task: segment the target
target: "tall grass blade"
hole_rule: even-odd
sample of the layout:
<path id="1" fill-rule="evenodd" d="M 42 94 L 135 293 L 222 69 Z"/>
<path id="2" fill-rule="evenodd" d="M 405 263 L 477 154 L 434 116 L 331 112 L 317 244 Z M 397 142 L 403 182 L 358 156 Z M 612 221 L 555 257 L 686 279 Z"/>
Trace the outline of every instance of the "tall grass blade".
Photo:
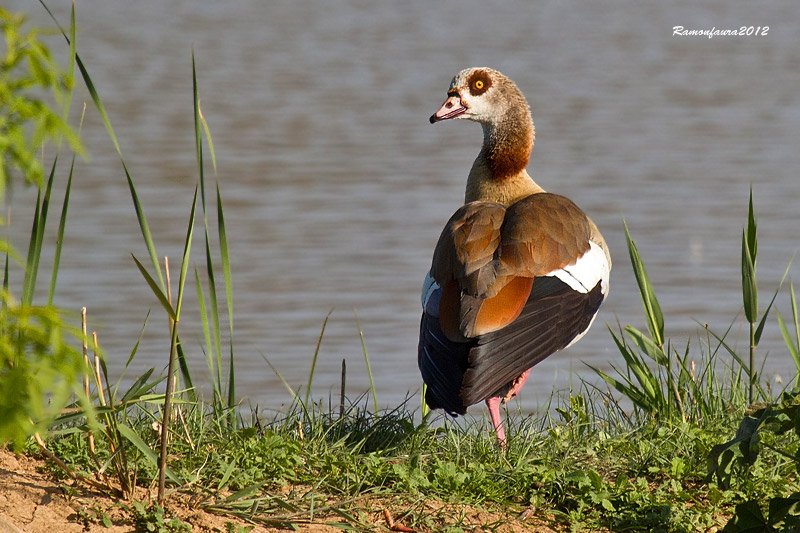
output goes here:
<path id="1" fill-rule="evenodd" d="M 614 378 L 598 368 L 591 365 L 587 365 L 608 384 L 630 400 L 638 408 L 645 412 L 652 412 L 653 408 L 652 403 L 647 396 L 643 394 L 641 390 L 633 386 L 629 380 L 621 381 Z"/>
<path id="2" fill-rule="evenodd" d="M 193 234 L 196 208 L 197 193 L 197 189 L 195 189 L 189 223 L 185 242 L 184 251 L 179 278 L 178 291 L 175 310 L 175 330 L 173 333 L 175 337 L 175 344 L 178 360 L 185 383 L 193 396 L 194 394 L 192 382 L 187 362 L 181 344 L 177 335 L 177 323 L 179 318 L 182 305 L 182 301 L 185 291 L 186 278 L 188 274 L 191 246 Z"/>
<path id="3" fill-rule="evenodd" d="M 37 195 L 36 207 L 32 227 L 23 286 L 22 304 L 31 305 L 33 301 L 39 265 L 51 195 L 58 158 L 56 153 L 51 169 L 44 193 L 43 198 L 40 191 Z"/>
<path id="4" fill-rule="evenodd" d="M 346 359 L 343 358 L 341 368 L 340 394 L 339 401 L 339 419 L 343 419 L 345 410 L 346 388 Z"/>
<path id="5" fill-rule="evenodd" d="M 198 106 L 199 117 L 207 140 L 209 149 L 209 153 L 211 157 L 213 170 L 216 176 L 217 170 L 215 152 L 213 144 L 213 141 L 208 124 L 203 115 L 202 109 Z"/>
<path id="6" fill-rule="evenodd" d="M 145 215 L 134 184 L 123 157 L 119 144 L 101 100 L 87 71 L 82 62 L 79 55 L 76 55 L 76 61 L 88 90 L 97 109 L 120 158 L 127 181 L 142 235 L 143 237 L 156 273 L 159 283 L 162 288 L 166 287 L 153 240 Z"/>
<path id="7" fill-rule="evenodd" d="M 125 173 L 131 195 L 142 235 L 146 245 L 158 279 L 160 287 L 165 291 L 166 287 L 149 227 L 134 184 L 126 165 L 119 143 L 115 134 L 104 106 L 91 78 L 80 57 L 76 52 L 74 58 L 92 100 L 105 126 L 111 140 L 114 145 Z M 68 37 L 56 18 L 46 5 L 40 0 L 40 3 L 57 26 L 69 45 L 71 46 L 75 39 Z"/>
<path id="8" fill-rule="evenodd" d="M 636 405 L 645 412 L 654 414 L 662 411 L 668 404 L 661 385 L 661 380 L 650 368 L 646 362 L 640 355 L 629 348 L 621 336 L 619 336 L 609 327 L 609 331 L 620 353 L 624 358 L 627 371 L 627 375 L 623 373 L 612 365 L 619 376 L 620 380 L 611 377 L 604 372 L 594 367 L 590 366 L 603 380 L 632 401 Z M 640 338 L 645 338 L 640 332 Z M 636 380 L 631 379 L 631 373 Z"/>
<path id="9" fill-rule="evenodd" d="M 150 310 L 148 310 L 141 329 L 136 341 L 123 368 L 123 370 L 118 377 L 110 396 L 111 398 L 115 398 L 120 385 L 137 352 L 144 334 L 150 315 Z"/>
<path id="10" fill-rule="evenodd" d="M 742 358 L 726 341 L 727 338 L 733 328 L 733 324 L 731 324 L 722 337 L 710 329 L 705 328 L 708 333 L 718 342 L 720 347 L 724 348 L 735 361 L 747 374 L 749 377 L 749 371 L 745 362 Z"/>
<path id="11" fill-rule="evenodd" d="M 776 311 L 778 321 L 782 336 L 789 352 L 794 362 L 796 371 L 795 380 L 795 388 L 800 387 L 800 318 L 798 315 L 798 309 L 793 284 L 790 284 L 790 301 L 795 337 L 793 338 L 787 327 L 785 322 L 780 313 Z"/>
<path id="12" fill-rule="evenodd" d="M 216 188 L 219 246 L 223 270 L 229 328 L 229 363 L 227 393 L 227 401 L 229 407 L 234 405 L 236 400 L 235 385 L 234 328 L 233 288 L 228 243 L 225 226 L 223 205 L 218 181 Z M 202 145 L 200 135 L 200 126 L 202 126 L 207 141 L 215 176 L 217 171 L 216 159 L 212 136 L 206 120 L 203 116 L 197 92 L 195 59 L 193 53 L 193 80 L 195 104 L 195 119 L 198 150 L 198 159 L 200 166 L 201 186 L 203 190 L 203 202 L 204 216 L 206 212 L 204 175 L 202 164 Z M 220 330 L 220 323 L 217 310 L 217 314 L 215 318 L 216 330 Z M 204 217 L 207 241 L 208 241 L 208 228 L 207 221 Z M 220 343 L 218 343 L 218 350 L 221 350 Z"/>
<path id="13" fill-rule="evenodd" d="M 734 360 L 739 365 L 739 369 L 744 372 L 749 382 L 753 383 L 754 389 L 765 395 L 763 388 L 754 378 L 753 374 L 751 372 L 750 367 L 744 360 L 725 340 L 725 338 L 730 331 L 730 327 L 726 332 L 726 335 L 721 337 L 711 330 L 707 330 Z M 747 400 L 751 403 L 752 403 L 752 400 Z M 755 369 L 753 371 L 755 374 Z"/>
<path id="14" fill-rule="evenodd" d="M 61 212 L 52 268 L 50 288 L 48 294 L 48 306 L 52 305 L 55 291 L 60 262 L 61 253 L 64 240 L 64 235 L 67 217 L 71 187 L 74 172 L 74 168 L 76 156 L 73 154 Z M 72 9 L 71 21 L 70 60 L 70 71 L 69 78 L 71 83 L 74 77 L 75 33 L 75 22 L 74 3 Z M 86 106 L 84 103 L 79 124 L 78 134 L 80 134 L 85 116 Z M 66 104 L 68 113 L 69 102 L 69 98 Z M 72 85 L 69 89 L 71 96 Z"/>
<path id="15" fill-rule="evenodd" d="M 158 379 L 152 382 L 148 382 L 155 370 L 151 368 L 134 381 L 134 382 L 125 393 L 120 401 L 123 404 L 136 401 L 156 388 L 159 383 L 165 379 L 164 377 Z"/>
<path id="16" fill-rule="evenodd" d="M 22 303 L 30 305 L 33 300 L 38 272 L 49 205 L 58 158 L 56 153 L 47 183 L 44 198 L 39 207 L 39 196 L 37 196 L 37 205 L 28 258 L 23 286 Z M 75 18 L 74 4 L 71 11 L 70 40 L 70 57 L 67 81 L 67 92 L 64 101 L 63 118 L 67 120 L 70 106 L 74 75 L 75 39 Z M 61 245 L 63 238 L 63 226 L 65 219 L 74 162 L 75 157 L 73 157 L 68 185 L 59 228 L 59 235 L 56 247 L 50 287 L 48 295 L 48 305 L 52 304 L 56 276 L 60 259 Z"/>
<path id="17" fill-rule="evenodd" d="M 800 320 L 798 320 L 798 308 L 796 302 L 793 286 L 794 285 L 790 285 L 790 301 L 792 308 L 793 319 L 795 327 L 795 338 L 797 339 L 797 343 L 798 353 L 800 353 Z"/>
<path id="18" fill-rule="evenodd" d="M 228 244 L 225 227 L 223 206 L 218 181 L 216 185 L 217 201 L 219 243 L 224 277 L 229 327 L 230 358 L 229 363 L 228 404 L 230 407 L 235 401 L 234 331 L 233 287 Z M 213 160 L 213 148 L 211 145 L 211 139 L 206 125 L 206 130 Z"/>
<path id="19" fill-rule="evenodd" d="M 30 286 L 36 283 L 34 279 L 32 282 L 33 266 L 35 262 L 35 242 L 39 233 L 40 215 L 41 190 L 37 194 L 34 216 L 32 223 L 31 233 L 29 241 L 25 272 L 23 282 L 23 289 L 21 301 L 23 305 L 31 303 L 33 290 Z"/>
<path id="20" fill-rule="evenodd" d="M 211 326 L 211 332 L 213 336 L 213 348 L 212 352 L 215 361 L 217 377 L 217 394 L 221 401 L 223 395 L 222 390 L 222 369 L 221 336 L 221 330 L 216 285 L 216 279 L 214 271 L 206 216 L 204 210 L 204 223 L 206 266 L 206 271 L 208 279 Z"/>
<path id="21" fill-rule="evenodd" d="M 760 321 L 756 329 L 754 337 L 755 343 L 757 345 L 759 344 L 765 325 L 767 319 L 778 294 L 789 272 L 791 265 L 791 261 L 785 271 Z"/>
<path id="22" fill-rule="evenodd" d="M 75 160 L 75 156 L 73 155 L 64 197 L 59 224 L 56 244 L 54 254 L 51 277 L 50 285 L 48 293 L 48 306 L 52 305 L 55 291 L 63 242 L 69 202 Z"/>
<path id="23" fill-rule="evenodd" d="M 290 385 L 284 378 L 281 374 L 263 354 L 260 354 L 262 358 L 279 379 L 284 386 L 295 401 L 299 401 L 298 395 Z M 303 405 L 304 410 L 306 405 Z"/>
<path id="24" fill-rule="evenodd" d="M 75 7 L 72 3 L 70 30 L 70 36 L 68 36 L 56 18 L 43 0 L 39 0 L 39 2 L 57 26 L 69 45 L 70 53 L 70 61 L 68 67 L 68 72 L 67 83 L 69 84 L 67 98 L 67 104 L 71 99 L 70 97 L 73 85 L 72 83 L 74 75 L 74 61 L 77 55 L 75 52 L 74 41 L 75 43 Z M 65 121 L 68 114 L 69 108 L 66 107 L 64 115 Z"/>
<path id="25" fill-rule="evenodd" d="M 172 320 L 176 320 L 176 311 L 174 310 L 167 297 L 156 282 L 137 258 L 131 253 L 133 260 L 153 292 Z"/>
<path id="26" fill-rule="evenodd" d="M 217 484 L 217 491 L 220 492 L 224 490 L 227 487 L 228 481 L 236 468 L 238 467 L 236 461 L 231 461 L 228 465 L 220 480 Z"/>
<path id="27" fill-rule="evenodd" d="M 190 369 L 188 365 L 188 361 L 183 350 L 183 346 L 179 338 L 176 345 L 177 353 L 177 360 L 186 391 L 190 402 L 194 402 L 198 399 L 193 385 L 193 381 L 191 377 Z"/>
<path id="28" fill-rule="evenodd" d="M 22 259 L 18 252 L 10 245 L 8 241 L 4 239 L 0 239 L 0 253 L 4 254 L 8 261 L 9 257 L 17 263 L 22 263 Z M 6 275 L 4 282 L 8 282 L 8 276 Z"/>
<path id="29" fill-rule="evenodd" d="M 199 173 L 201 200 L 201 204 L 205 213 L 206 200 L 205 202 L 204 174 L 202 148 L 202 140 L 200 131 L 199 108 L 199 102 L 197 86 L 196 69 L 194 50 L 192 50 L 192 73 L 193 95 L 194 122 L 195 130 L 195 147 Z"/>
<path id="30" fill-rule="evenodd" d="M 207 226 L 206 227 L 206 240 L 205 244 L 206 260 L 206 270 L 208 279 L 211 326 L 211 330 L 213 341 L 213 351 L 215 362 L 217 369 L 219 393 L 220 398 L 222 398 L 222 381 L 221 340 L 221 332 L 219 314 L 218 301 L 216 291 L 216 283 L 208 237 Z"/>
<path id="31" fill-rule="evenodd" d="M 9 253 L 6 251 L 4 265 L 3 288 L 4 293 L 8 294 L 9 280 Z M 6 298 L 2 298 L 2 307 L 3 311 L 6 311 L 8 306 L 8 302 Z M 0 329 L 1 327 L 4 332 L 6 324 L 0 324 Z M 1 242 L 5 241 L 0 241 Z"/>
<path id="32" fill-rule="evenodd" d="M 372 373 L 364 336 L 363 331 L 358 314 L 356 309 L 354 309 L 355 318 L 358 327 L 360 340 L 365 361 L 366 368 L 370 383 L 370 389 L 373 401 L 374 413 L 377 414 L 379 409 L 376 390 Z"/>
<path id="33" fill-rule="evenodd" d="M 304 404 L 309 405 L 312 383 L 319 352 L 327 323 L 334 309 L 330 310 L 323 321 L 320 333 L 318 338 L 313 356 L 306 387 Z"/>
<path id="34" fill-rule="evenodd" d="M 196 187 L 194 194 L 185 241 L 183 255 L 180 272 L 177 297 L 175 308 L 175 321 L 178 322 L 182 305 L 182 301 L 189 264 L 194 225 L 198 191 Z"/>
<path id="35" fill-rule="evenodd" d="M 231 343 L 231 355 L 227 393 L 223 393 L 222 368 L 221 331 L 215 277 L 210 242 L 207 211 L 201 128 L 201 113 L 198 92 L 195 55 L 192 51 L 192 76 L 194 123 L 196 157 L 198 166 L 200 191 L 205 242 L 206 264 L 209 286 L 210 310 L 210 316 L 213 326 L 213 334 L 214 344 L 212 352 L 216 367 L 216 379 L 214 383 L 214 395 L 217 401 L 222 402 L 223 398 L 227 401 L 226 406 L 231 407 L 235 402 L 235 393 L 232 385 L 235 381 L 232 348 Z M 206 133 L 210 144 L 210 133 L 206 127 Z"/>
<path id="36" fill-rule="evenodd" d="M 195 280 L 200 318 L 202 328 L 205 342 L 204 354 L 206 359 L 209 375 L 211 378 L 214 397 L 213 405 L 216 407 L 221 400 L 218 395 L 219 395 L 222 380 L 220 368 L 215 364 L 215 360 L 207 311 L 205 303 L 205 297 L 197 268 L 195 266 Z"/>
<path id="37" fill-rule="evenodd" d="M 654 342 L 661 347 L 664 343 L 664 326 L 663 315 L 654 290 L 648 276 L 637 247 L 630 235 L 627 225 L 624 223 L 625 234 L 631 262 L 640 292 L 641 299 L 643 304 L 648 327 Z"/>
<path id="38" fill-rule="evenodd" d="M 169 430 L 172 414 L 171 405 L 172 401 L 174 366 L 177 357 L 178 329 L 187 272 L 188 268 L 194 225 L 198 191 L 196 187 L 194 194 L 184 247 L 183 256 L 181 266 L 172 332 L 166 386 L 163 409 L 160 453 L 159 462 L 158 497 L 159 505 L 163 505 L 165 496 L 166 465 Z"/>
<path id="39" fill-rule="evenodd" d="M 9 253 L 6 251 L 3 272 L 3 297 L 0 298 L 0 310 L 4 316 L 8 311 L 8 302 L 9 272 Z M 8 325 L 5 320 L 0 323 L 0 336 L 5 337 L 8 333 Z M 0 244 L 6 243 L 5 239 L 0 239 Z"/>
<path id="40" fill-rule="evenodd" d="M 665 368 L 669 368 L 669 363 L 668 358 L 663 349 L 659 346 L 642 332 L 632 326 L 628 325 L 624 328 L 628 335 L 639 348 L 659 365 Z"/>
<path id="41" fill-rule="evenodd" d="M 67 93 L 65 103 L 64 116 L 63 114 L 64 122 L 68 120 L 74 87 L 76 48 L 76 27 L 75 4 L 73 3 L 71 7 L 70 20 L 69 56 L 67 78 L 68 82 Z"/>

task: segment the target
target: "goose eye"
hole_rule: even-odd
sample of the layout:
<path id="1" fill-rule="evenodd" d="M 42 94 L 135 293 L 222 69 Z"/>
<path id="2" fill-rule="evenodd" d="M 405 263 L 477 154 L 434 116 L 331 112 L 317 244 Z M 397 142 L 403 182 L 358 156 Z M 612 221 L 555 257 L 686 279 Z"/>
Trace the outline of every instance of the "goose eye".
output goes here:
<path id="1" fill-rule="evenodd" d="M 485 93 L 492 85 L 492 80 L 486 72 L 478 70 L 473 73 L 467 81 L 470 94 L 473 96 L 479 96 Z"/>

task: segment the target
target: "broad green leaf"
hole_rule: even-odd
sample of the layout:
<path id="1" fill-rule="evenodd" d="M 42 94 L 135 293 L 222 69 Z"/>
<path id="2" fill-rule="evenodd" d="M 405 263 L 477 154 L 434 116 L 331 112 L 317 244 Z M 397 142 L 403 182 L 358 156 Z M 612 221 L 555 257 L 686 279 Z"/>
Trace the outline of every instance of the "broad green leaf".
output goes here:
<path id="1" fill-rule="evenodd" d="M 735 514 L 722 531 L 725 533 L 766 533 L 773 530 L 768 525 L 758 502 L 754 500 L 751 500 L 737 505 L 735 509 Z"/>

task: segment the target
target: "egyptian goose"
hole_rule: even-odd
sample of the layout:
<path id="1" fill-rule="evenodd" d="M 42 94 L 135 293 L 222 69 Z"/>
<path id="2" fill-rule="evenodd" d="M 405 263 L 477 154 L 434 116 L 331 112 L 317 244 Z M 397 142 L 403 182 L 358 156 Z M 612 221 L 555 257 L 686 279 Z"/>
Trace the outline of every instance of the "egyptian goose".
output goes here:
<path id="1" fill-rule="evenodd" d="M 484 143 L 467 179 L 465 203 L 448 221 L 436 245 L 431 267 L 423 285 L 418 362 L 427 390 L 425 400 L 430 408 L 440 408 L 452 415 L 465 414 L 468 406 L 486 400 L 499 446 L 505 449 L 506 441 L 499 406 L 513 398 L 523 386 L 533 366 L 551 354 L 572 345 L 588 331 L 609 289 L 610 257 L 607 245 L 593 221 L 568 198 L 545 192 L 526 172 L 535 137 L 529 105 L 515 83 L 499 72 L 485 67 L 462 70 L 451 82 L 444 105 L 429 119 L 431 123 L 452 119 L 469 119 L 482 124 Z"/>

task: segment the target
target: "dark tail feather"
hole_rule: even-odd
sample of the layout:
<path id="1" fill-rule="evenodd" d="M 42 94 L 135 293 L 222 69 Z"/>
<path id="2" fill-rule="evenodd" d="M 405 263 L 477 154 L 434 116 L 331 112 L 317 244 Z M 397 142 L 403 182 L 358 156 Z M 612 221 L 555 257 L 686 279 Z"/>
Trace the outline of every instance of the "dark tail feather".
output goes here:
<path id="1" fill-rule="evenodd" d="M 519 317 L 506 328 L 480 337 L 469 355 L 470 365 L 464 376 L 462 395 L 463 403 L 470 405 L 500 394 L 509 382 L 553 353 L 565 347 L 588 328 L 603 299 L 600 283 L 588 293 L 578 293 L 556 278 L 536 278 L 528 302 Z"/>
<path id="2" fill-rule="evenodd" d="M 424 381 L 427 385 L 426 403 L 433 409 L 440 408 L 452 415 L 465 414 L 467 406 L 460 398 L 460 392 L 464 373 L 467 367 L 469 351 L 475 342 L 463 343 L 451 342 L 445 335 L 440 326 L 438 318 L 423 312 L 420 328 L 420 337 L 418 349 L 418 364 Z"/>

